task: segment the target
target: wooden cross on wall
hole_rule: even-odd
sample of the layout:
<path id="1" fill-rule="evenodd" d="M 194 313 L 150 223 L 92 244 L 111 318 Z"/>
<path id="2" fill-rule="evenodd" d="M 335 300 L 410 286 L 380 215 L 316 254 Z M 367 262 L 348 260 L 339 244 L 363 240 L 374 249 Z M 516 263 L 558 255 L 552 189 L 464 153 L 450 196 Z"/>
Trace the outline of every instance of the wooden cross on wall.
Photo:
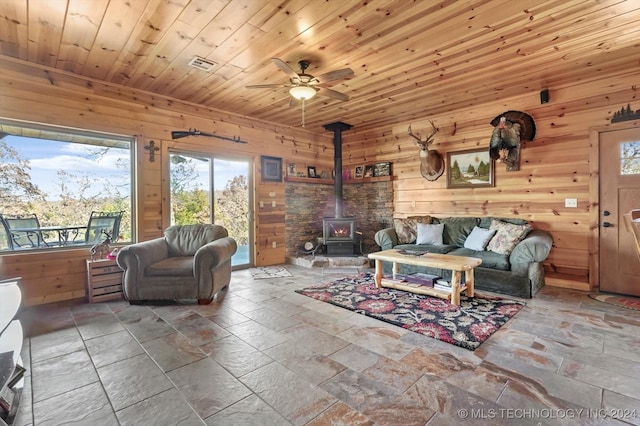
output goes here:
<path id="1" fill-rule="evenodd" d="M 144 146 L 145 150 L 149 151 L 149 161 L 154 163 L 155 159 L 155 152 L 159 151 L 161 149 L 160 148 L 155 146 L 155 142 L 153 141 L 154 140 L 150 141 L 148 146 Z"/>

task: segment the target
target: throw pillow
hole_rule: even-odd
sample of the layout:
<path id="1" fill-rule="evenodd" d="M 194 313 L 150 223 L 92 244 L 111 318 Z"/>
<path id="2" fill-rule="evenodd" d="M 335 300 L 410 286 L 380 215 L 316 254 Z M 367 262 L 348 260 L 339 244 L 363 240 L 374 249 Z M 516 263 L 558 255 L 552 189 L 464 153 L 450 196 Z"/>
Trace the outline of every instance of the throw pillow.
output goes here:
<path id="1" fill-rule="evenodd" d="M 416 244 L 427 244 L 442 245 L 443 241 L 443 236 L 444 224 L 429 224 L 417 223 L 417 235 Z"/>
<path id="2" fill-rule="evenodd" d="M 398 240 L 398 244 L 409 244 L 414 242 L 417 234 L 416 225 L 415 221 L 408 219 L 398 219 L 394 218 L 393 221 L 394 227 Z"/>
<path id="3" fill-rule="evenodd" d="M 517 225 L 504 222 L 493 219 L 490 228 L 496 230 L 496 233 L 487 246 L 487 249 L 496 253 L 507 255 L 511 254 L 511 253 L 515 247 L 532 229 L 529 224 Z"/>
<path id="4" fill-rule="evenodd" d="M 475 226 L 469 235 L 466 239 L 463 247 L 478 251 L 484 251 L 491 238 L 495 235 L 496 231 L 495 229 L 486 229 Z"/>
<path id="5" fill-rule="evenodd" d="M 402 218 L 394 218 L 393 221 L 395 231 L 398 238 L 398 244 L 410 244 L 415 242 L 417 237 L 417 223 L 430 223 L 431 219 L 430 216 L 412 216 L 414 217 Z"/>

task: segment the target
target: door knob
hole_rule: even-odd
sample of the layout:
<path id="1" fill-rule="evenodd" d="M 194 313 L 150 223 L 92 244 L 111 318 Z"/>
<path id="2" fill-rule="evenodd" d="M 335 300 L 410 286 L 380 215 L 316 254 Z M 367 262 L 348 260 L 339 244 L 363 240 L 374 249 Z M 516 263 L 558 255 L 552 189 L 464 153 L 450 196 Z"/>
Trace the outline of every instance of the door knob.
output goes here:
<path id="1" fill-rule="evenodd" d="M 610 212 L 606 210 L 604 211 L 603 212 L 603 216 L 609 216 L 610 214 Z"/>
<path id="2" fill-rule="evenodd" d="M 603 225 L 602 226 L 606 228 L 610 227 L 612 225 L 608 222 L 603 222 Z"/>

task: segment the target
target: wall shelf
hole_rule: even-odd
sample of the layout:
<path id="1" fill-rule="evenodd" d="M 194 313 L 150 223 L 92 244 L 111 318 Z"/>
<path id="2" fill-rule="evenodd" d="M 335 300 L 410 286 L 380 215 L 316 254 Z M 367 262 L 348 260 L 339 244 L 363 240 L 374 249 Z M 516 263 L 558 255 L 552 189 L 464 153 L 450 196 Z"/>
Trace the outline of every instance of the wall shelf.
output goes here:
<path id="1" fill-rule="evenodd" d="M 287 176 L 285 178 L 285 182 L 309 183 L 318 184 L 326 184 L 331 185 L 335 184 L 335 179 L 325 179 L 315 178 L 299 177 Z M 389 181 L 393 180 L 393 176 L 379 176 L 377 177 L 368 177 L 353 179 L 347 179 L 343 180 L 343 184 L 350 184 L 367 183 Z"/>

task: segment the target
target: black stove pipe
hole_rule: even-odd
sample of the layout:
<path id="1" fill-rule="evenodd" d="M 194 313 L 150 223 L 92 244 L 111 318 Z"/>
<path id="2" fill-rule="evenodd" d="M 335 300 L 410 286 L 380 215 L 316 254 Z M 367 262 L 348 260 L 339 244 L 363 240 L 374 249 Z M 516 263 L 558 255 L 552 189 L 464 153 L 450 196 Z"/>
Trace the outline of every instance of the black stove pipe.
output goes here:
<path id="1" fill-rule="evenodd" d="M 334 159 L 335 181 L 335 218 L 343 218 L 343 192 L 342 169 L 342 131 L 349 130 L 353 126 L 343 122 L 335 122 L 322 126 L 327 130 L 334 132 L 333 143 L 334 141 Z"/>

